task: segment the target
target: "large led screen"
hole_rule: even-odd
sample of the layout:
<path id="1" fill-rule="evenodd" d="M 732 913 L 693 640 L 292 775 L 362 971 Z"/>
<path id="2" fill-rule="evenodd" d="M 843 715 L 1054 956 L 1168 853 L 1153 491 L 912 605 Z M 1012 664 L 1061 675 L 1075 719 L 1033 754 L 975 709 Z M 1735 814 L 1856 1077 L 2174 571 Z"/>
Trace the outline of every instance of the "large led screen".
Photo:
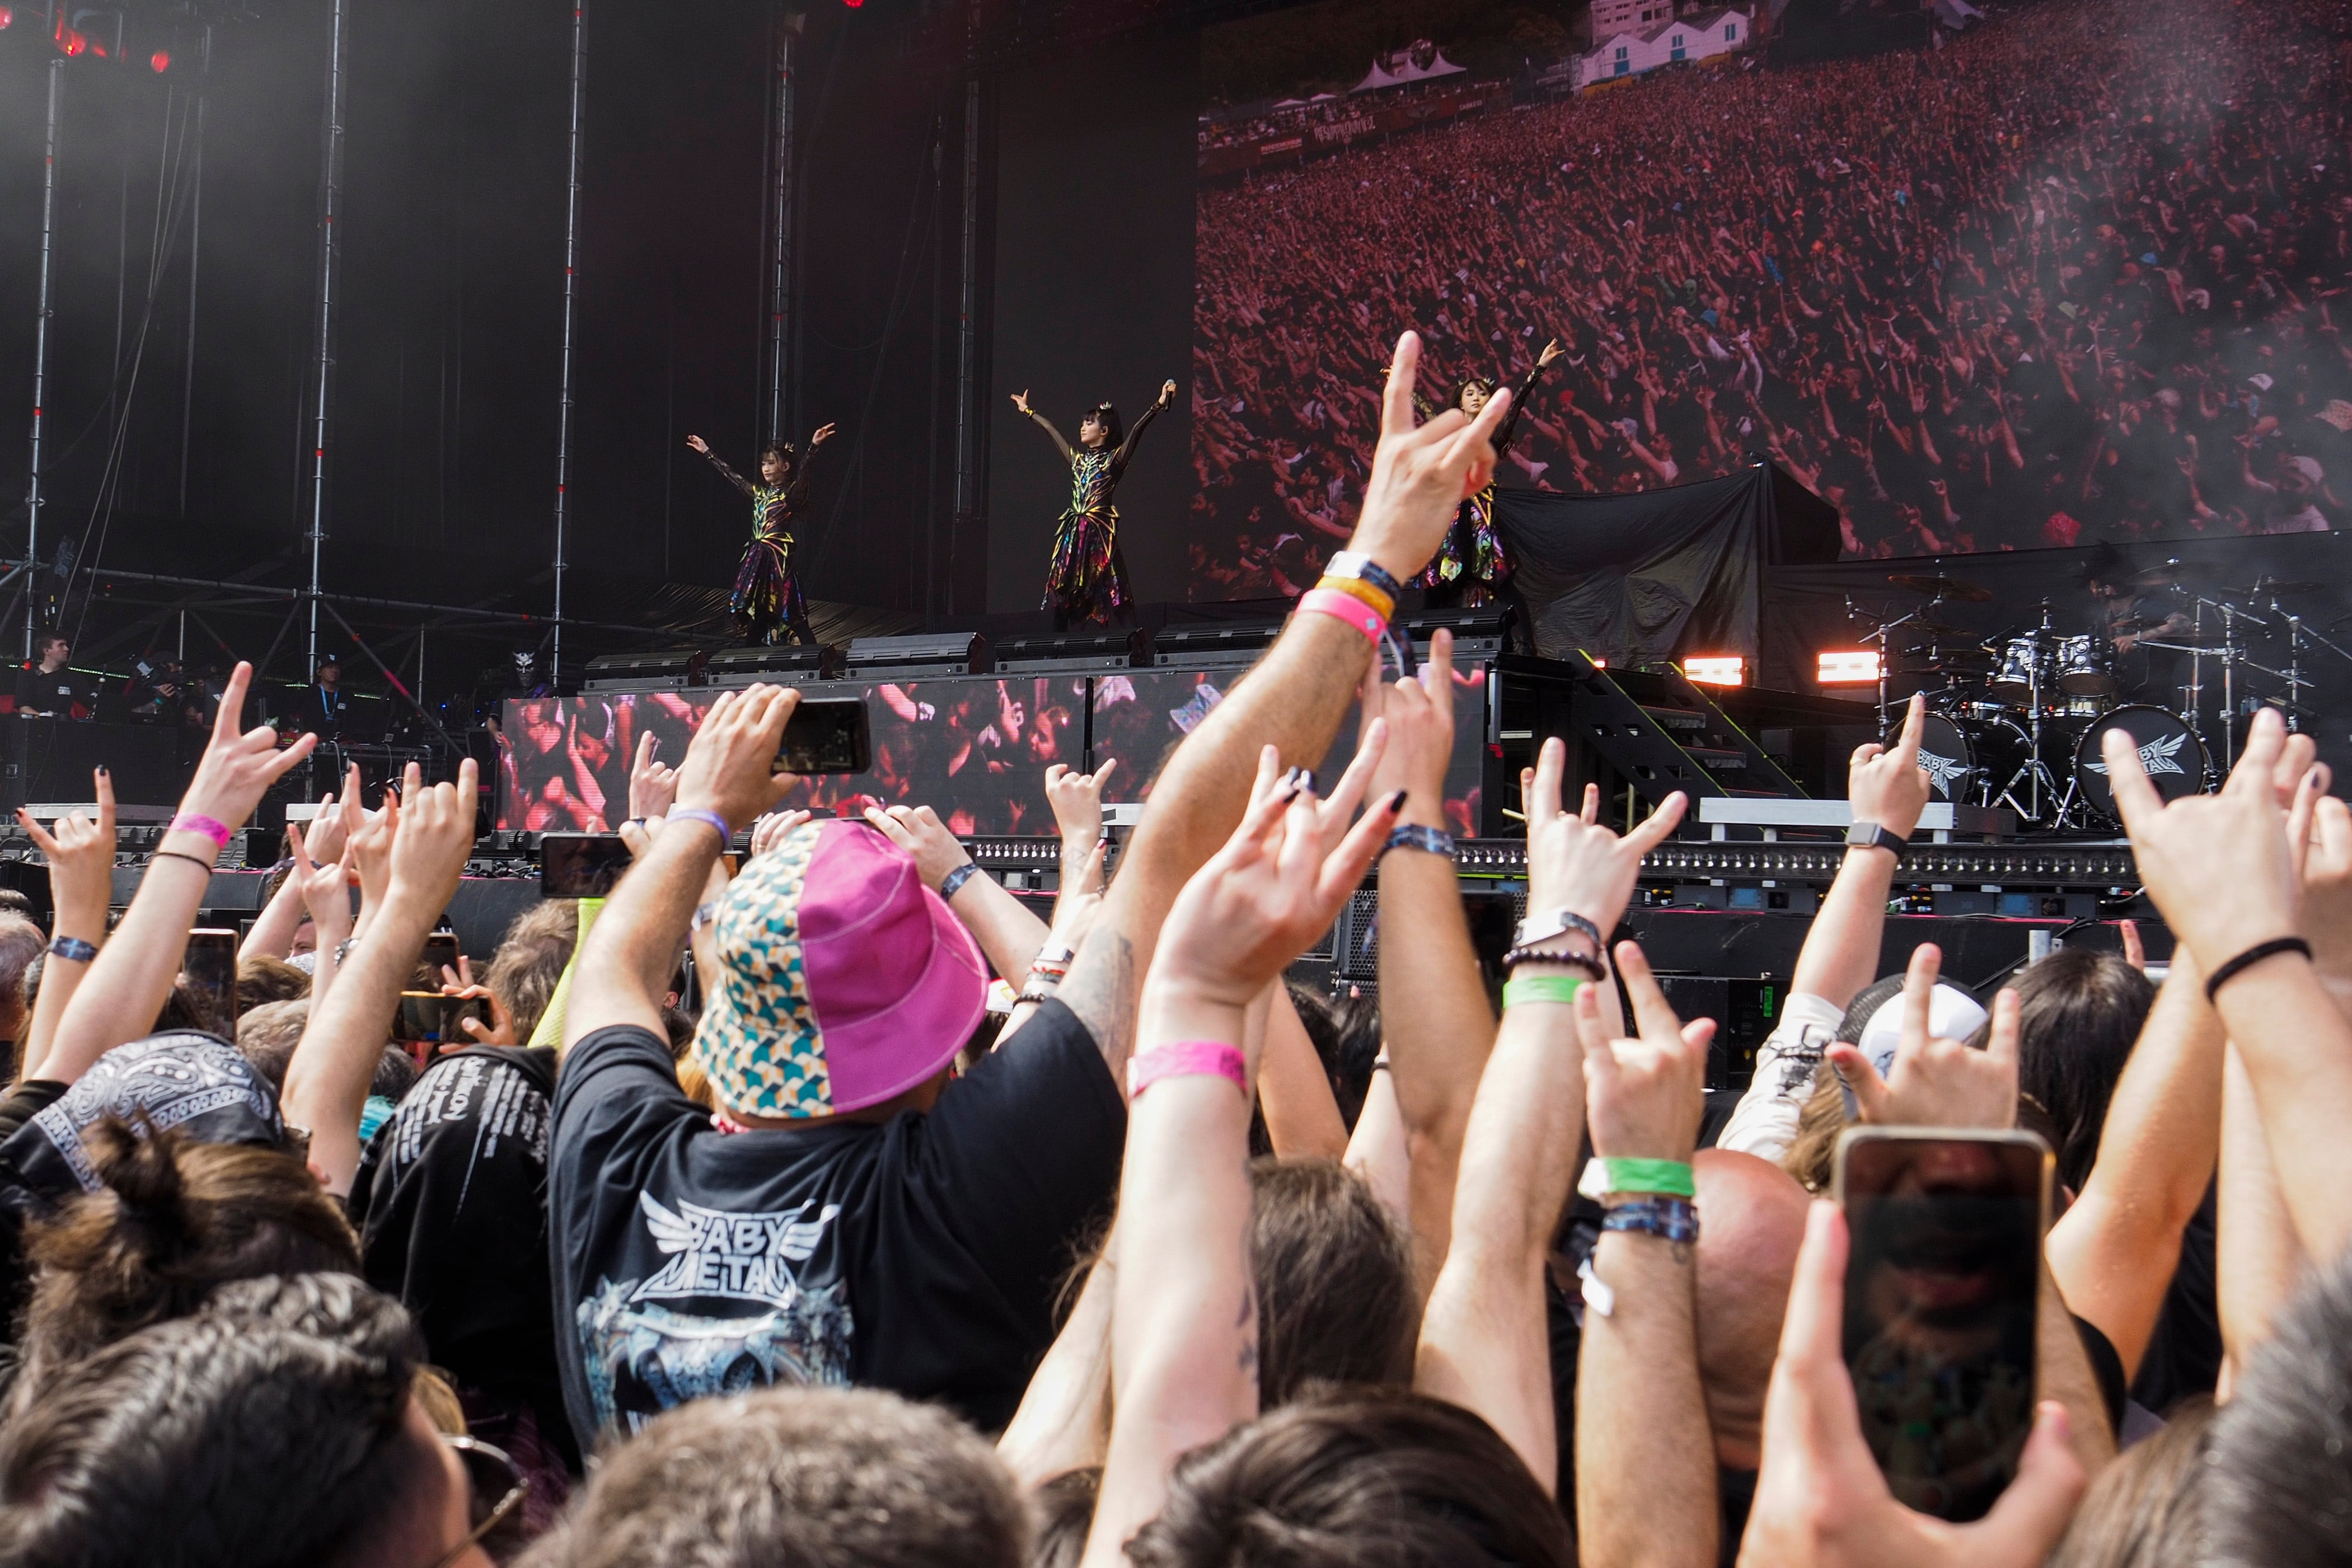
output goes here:
<path id="1" fill-rule="evenodd" d="M 1426 336 L 1423 393 L 1442 405 L 1463 377 L 1516 382 L 1551 339 L 1564 349 L 1528 398 L 1500 483 L 1542 490 L 1619 494 L 1721 475 L 1765 453 L 1839 507 L 1847 557 L 1871 558 L 2337 528 L 2352 495 L 2352 366 L 2343 336 L 2352 211 L 2342 6 L 2332 0 L 1769 0 L 1736 7 L 1664 1 L 1333 0 L 1218 26 L 1205 37 L 1198 153 L 1192 593 L 1203 599 L 1266 595 L 1307 582 L 1355 519 L 1377 430 L 1376 395 L 1391 343 L 1409 326 Z"/>

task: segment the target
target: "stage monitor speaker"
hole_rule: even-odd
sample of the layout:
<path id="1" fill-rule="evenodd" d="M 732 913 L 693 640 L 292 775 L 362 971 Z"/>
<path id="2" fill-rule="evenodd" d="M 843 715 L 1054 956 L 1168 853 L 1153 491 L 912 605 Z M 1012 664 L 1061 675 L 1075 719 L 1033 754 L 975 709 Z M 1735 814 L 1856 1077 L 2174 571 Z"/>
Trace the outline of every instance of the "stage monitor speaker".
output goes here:
<path id="1" fill-rule="evenodd" d="M 702 668 L 709 655 L 703 650 L 668 650 L 600 655 L 588 661 L 583 690 L 596 691 L 627 687 L 637 688 L 666 683 L 682 686 L 700 684 Z"/>
<path id="2" fill-rule="evenodd" d="M 838 679 L 844 664 L 840 647 L 831 644 L 740 647 L 709 654 L 703 678 L 713 684 L 737 684 L 771 676 L 795 677 L 803 680 Z"/>
<path id="3" fill-rule="evenodd" d="M 1391 628 L 1400 636 L 1409 635 L 1413 644 L 1424 647 L 1435 631 L 1443 627 L 1453 633 L 1457 661 L 1467 655 L 1487 655 L 1504 651 L 1517 615 L 1514 606 L 1503 605 L 1473 609 L 1424 610 L 1396 616 Z"/>
<path id="4" fill-rule="evenodd" d="M 853 679 L 907 677 L 933 679 L 951 675 L 992 674 L 992 649 L 985 637 L 974 632 L 853 639 L 847 649 L 845 677 Z"/>
<path id="5" fill-rule="evenodd" d="M 1212 622 L 1164 626 L 1153 640 L 1153 662 L 1160 665 L 1196 664 L 1203 659 L 1252 661 L 1278 637 L 1284 622 Z"/>
<path id="6" fill-rule="evenodd" d="M 995 646 L 995 670 L 997 674 L 1058 673 L 1065 671 L 1146 667 L 1152 663 L 1152 639 L 1142 627 L 1119 630 L 1022 636 L 1003 640 Z"/>

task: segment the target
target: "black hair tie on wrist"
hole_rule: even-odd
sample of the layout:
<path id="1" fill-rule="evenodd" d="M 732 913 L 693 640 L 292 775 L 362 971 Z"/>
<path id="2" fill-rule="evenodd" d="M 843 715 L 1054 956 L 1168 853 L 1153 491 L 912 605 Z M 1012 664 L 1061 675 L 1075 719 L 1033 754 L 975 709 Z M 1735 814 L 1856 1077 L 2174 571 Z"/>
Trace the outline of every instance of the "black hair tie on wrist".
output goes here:
<path id="1" fill-rule="evenodd" d="M 2250 947 L 2220 966 L 2205 982 L 2204 990 L 2209 1004 L 2215 1004 L 2218 991 L 2221 986 L 2250 967 L 2282 953 L 2298 953 L 2309 961 L 2313 955 L 2309 943 L 2302 937 L 2290 936 L 2271 939 Z"/>

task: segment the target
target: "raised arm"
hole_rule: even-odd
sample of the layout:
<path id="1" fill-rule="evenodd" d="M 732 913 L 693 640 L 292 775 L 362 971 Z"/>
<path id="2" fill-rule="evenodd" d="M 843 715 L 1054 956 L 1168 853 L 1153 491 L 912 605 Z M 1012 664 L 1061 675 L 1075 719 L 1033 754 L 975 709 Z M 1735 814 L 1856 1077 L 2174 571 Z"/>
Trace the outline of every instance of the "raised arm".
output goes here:
<path id="1" fill-rule="evenodd" d="M 310 1165 L 331 1193 L 347 1194 L 362 1157 L 359 1127 L 369 1089 L 404 988 L 433 925 L 454 895 L 472 842 L 478 774 L 471 758 L 461 763 L 457 782 L 424 787 L 418 764 L 407 765 L 387 888 L 382 907 L 324 997 L 315 1002 L 286 1073 L 283 1102 L 288 1123 L 310 1129 Z"/>
<path id="2" fill-rule="evenodd" d="M 1097 934 L 1075 963 L 1061 997 L 1090 1030 L 1116 1075 L 1123 1074 L 1130 1046 L 1138 982 L 1150 963 L 1159 927 L 1179 890 L 1230 832 L 1246 803 L 1254 763 L 1268 744 L 1287 758 L 1324 757 L 1370 657 L 1370 644 L 1359 631 L 1331 615 L 1297 613 L 1256 666 L 1175 750 L 1160 774 L 1149 810 L 1124 853 Z M 1410 401 L 1420 351 L 1418 336 L 1407 332 L 1400 341 L 1383 400 L 1382 430 L 1352 547 L 1402 581 L 1426 565 L 1462 497 L 1484 485 L 1495 461 L 1489 437 L 1506 411 L 1500 398 L 1472 423 L 1454 411 L 1415 427 Z M 1380 744 L 1366 727 L 1365 750 Z"/>
<path id="3" fill-rule="evenodd" d="M 1017 410 L 1041 430 L 1052 443 L 1059 455 L 1066 463 L 1073 459 L 1074 454 L 1066 440 L 1051 422 L 1030 406 L 1025 391 L 1013 395 L 1012 399 Z"/>
<path id="4" fill-rule="evenodd" d="M 1515 438 L 1517 426 L 1528 399 L 1550 362 L 1565 352 L 1555 340 L 1550 340 L 1513 390 L 1510 411 L 1496 432 L 1495 444 L 1498 455 L 1508 450 Z"/>
<path id="5" fill-rule="evenodd" d="M 1173 908 L 1142 995 L 1119 1207 L 1122 1235 L 1151 1238 L 1150 1266 L 1118 1270 L 1112 1326 L 1115 1411 L 1100 1494 L 1083 1561 L 1095 1568 L 1125 1563 L 1124 1542 L 1160 1511 L 1170 1471 L 1181 1453 L 1223 1436 L 1257 1413 L 1257 1316 L 1248 1241 L 1253 1199 L 1246 1157 L 1252 1062 L 1244 1059 L 1244 1017 L 1255 999 L 1331 920 L 1360 882 L 1394 818 L 1393 800 L 1379 801 L 1349 830 L 1340 792 L 1322 810 L 1300 776 L 1261 767 L 1254 803 L 1228 844 L 1187 883 Z"/>
<path id="6" fill-rule="evenodd" d="M 696 733 L 677 773 L 675 806 L 646 853 L 622 878 L 576 951 L 562 1038 L 564 1050 L 599 1029 L 631 1023 L 660 1035 L 664 1028 L 661 1007 L 692 912 L 735 825 L 751 823 L 776 805 L 795 781 L 794 776 L 770 772 L 784 727 L 800 696 L 794 691 L 759 684 L 719 695 Z"/>
<path id="7" fill-rule="evenodd" d="M 1886 907 L 1900 852 L 1891 845 L 1849 846 L 1831 889 L 1808 929 L 1780 1018 L 1759 1052 L 1751 1083 L 1718 1137 L 1717 1146 L 1777 1161 L 1795 1134 L 1801 1106 L 1811 1094 L 1822 1051 L 1853 996 L 1875 978 Z M 1854 751 L 1849 767 L 1849 798 L 1854 822 L 1874 824 L 1900 839 L 1913 834 L 1928 799 L 1930 778 L 1916 763 L 1925 714 L 1925 696 L 1914 695 L 1894 749 L 1872 742 Z"/>
<path id="8" fill-rule="evenodd" d="M 748 497 L 756 494 L 755 486 L 733 470 L 698 434 L 688 437 L 688 445 L 706 457 L 726 481 Z"/>
<path id="9" fill-rule="evenodd" d="M 45 831 L 20 807 L 16 818 L 47 862 L 53 906 L 52 942 L 19 1062 L 18 1076 L 22 1081 L 49 1076 L 46 1063 L 60 1019 L 106 939 L 115 850 L 115 805 L 110 777 L 102 766 L 94 772 L 95 822 L 79 810 L 56 822 L 53 831 Z"/>
<path id="10" fill-rule="evenodd" d="M 911 808 L 900 805 L 886 809 L 867 808 L 864 819 L 908 852 L 923 882 L 940 894 L 958 918 L 971 930 L 984 956 L 1001 977 L 1018 989 L 1046 941 L 1049 926 L 1001 884 L 976 866 L 964 848 L 929 806 Z"/>
<path id="11" fill-rule="evenodd" d="M 128 910 L 60 1018 L 43 1076 L 71 1083 L 108 1051 L 150 1033 L 179 972 L 189 929 L 209 887 L 211 868 L 228 830 L 247 818 L 269 784 L 305 759 L 316 744 L 309 734 L 280 750 L 275 730 L 263 727 L 240 734 L 237 727 L 252 667 L 239 662 L 227 683 L 210 739 L 171 829 L 163 834 Z"/>
<path id="12" fill-rule="evenodd" d="M 2202 995 L 2202 977 L 2190 953 L 2179 951 L 2114 1091 L 2093 1167 L 2074 1204 L 2053 1227 L 2045 1245 L 2050 1266 L 2071 1310 L 2102 1330 L 2120 1356 L 2127 1377 L 2135 1375 L 2155 1329 L 2177 1264 L 2182 1234 L 2212 1181 L 2221 1136 L 2223 1040 L 2220 1020 Z"/>
<path id="13" fill-rule="evenodd" d="M 1265 1040 L 1257 1078 L 1258 1103 L 1275 1155 L 1283 1159 L 1342 1157 L 1349 1143 L 1349 1134 L 1332 1091 L 1330 1080 L 1283 982 L 1277 980 L 1271 988 Z"/>
<path id="14" fill-rule="evenodd" d="M 1113 457 L 1111 466 L 1113 474 L 1122 474 L 1137 451 L 1145 430 L 1172 402 L 1175 388 L 1174 382 L 1165 382 L 1157 399 L 1143 413 L 1130 428 Z"/>
<path id="15" fill-rule="evenodd" d="M 1580 998 L 1578 1012 L 1594 1155 L 1604 1172 L 1602 1202 L 1610 1210 L 1591 1263 L 1577 1382 L 1577 1496 L 1583 1562 L 1593 1568 L 1641 1563 L 1706 1568 L 1717 1562 L 1719 1526 L 1715 1450 L 1698 1366 L 1695 1256 L 1698 1220 L 1689 1172 L 1703 1107 L 1705 1069 L 1713 1020 L 1681 1024 L 1653 978 L 1638 946 L 1629 942 L 1618 947 L 1619 965 L 1638 1021 L 1640 1039 L 1608 1039 L 1595 998 Z"/>

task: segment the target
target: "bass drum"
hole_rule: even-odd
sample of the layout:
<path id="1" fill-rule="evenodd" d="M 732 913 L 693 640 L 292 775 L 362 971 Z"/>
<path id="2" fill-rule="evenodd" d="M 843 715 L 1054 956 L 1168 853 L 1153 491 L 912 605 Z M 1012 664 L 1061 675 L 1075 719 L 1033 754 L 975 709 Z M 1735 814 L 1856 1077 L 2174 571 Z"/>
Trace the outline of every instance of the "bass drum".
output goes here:
<path id="1" fill-rule="evenodd" d="M 1931 802 L 1981 806 L 2015 779 L 2032 754 L 2030 733 L 2007 716 L 1960 718 L 1932 713 L 1924 716 L 1918 764 L 1929 776 Z M 1884 741 L 1890 750 L 1899 738 L 1899 731 L 1890 733 Z"/>
<path id="2" fill-rule="evenodd" d="M 2195 734 L 2181 717 L 2168 710 L 2142 705 L 2116 708 L 2086 727 L 2074 748 L 2074 776 L 2082 800 L 2107 824 L 2121 825 L 2108 770 L 2103 757 L 2103 737 L 2108 731 L 2120 729 L 2130 736 L 2149 779 L 2167 804 L 2203 790 L 2208 767 L 2207 753 Z"/>

